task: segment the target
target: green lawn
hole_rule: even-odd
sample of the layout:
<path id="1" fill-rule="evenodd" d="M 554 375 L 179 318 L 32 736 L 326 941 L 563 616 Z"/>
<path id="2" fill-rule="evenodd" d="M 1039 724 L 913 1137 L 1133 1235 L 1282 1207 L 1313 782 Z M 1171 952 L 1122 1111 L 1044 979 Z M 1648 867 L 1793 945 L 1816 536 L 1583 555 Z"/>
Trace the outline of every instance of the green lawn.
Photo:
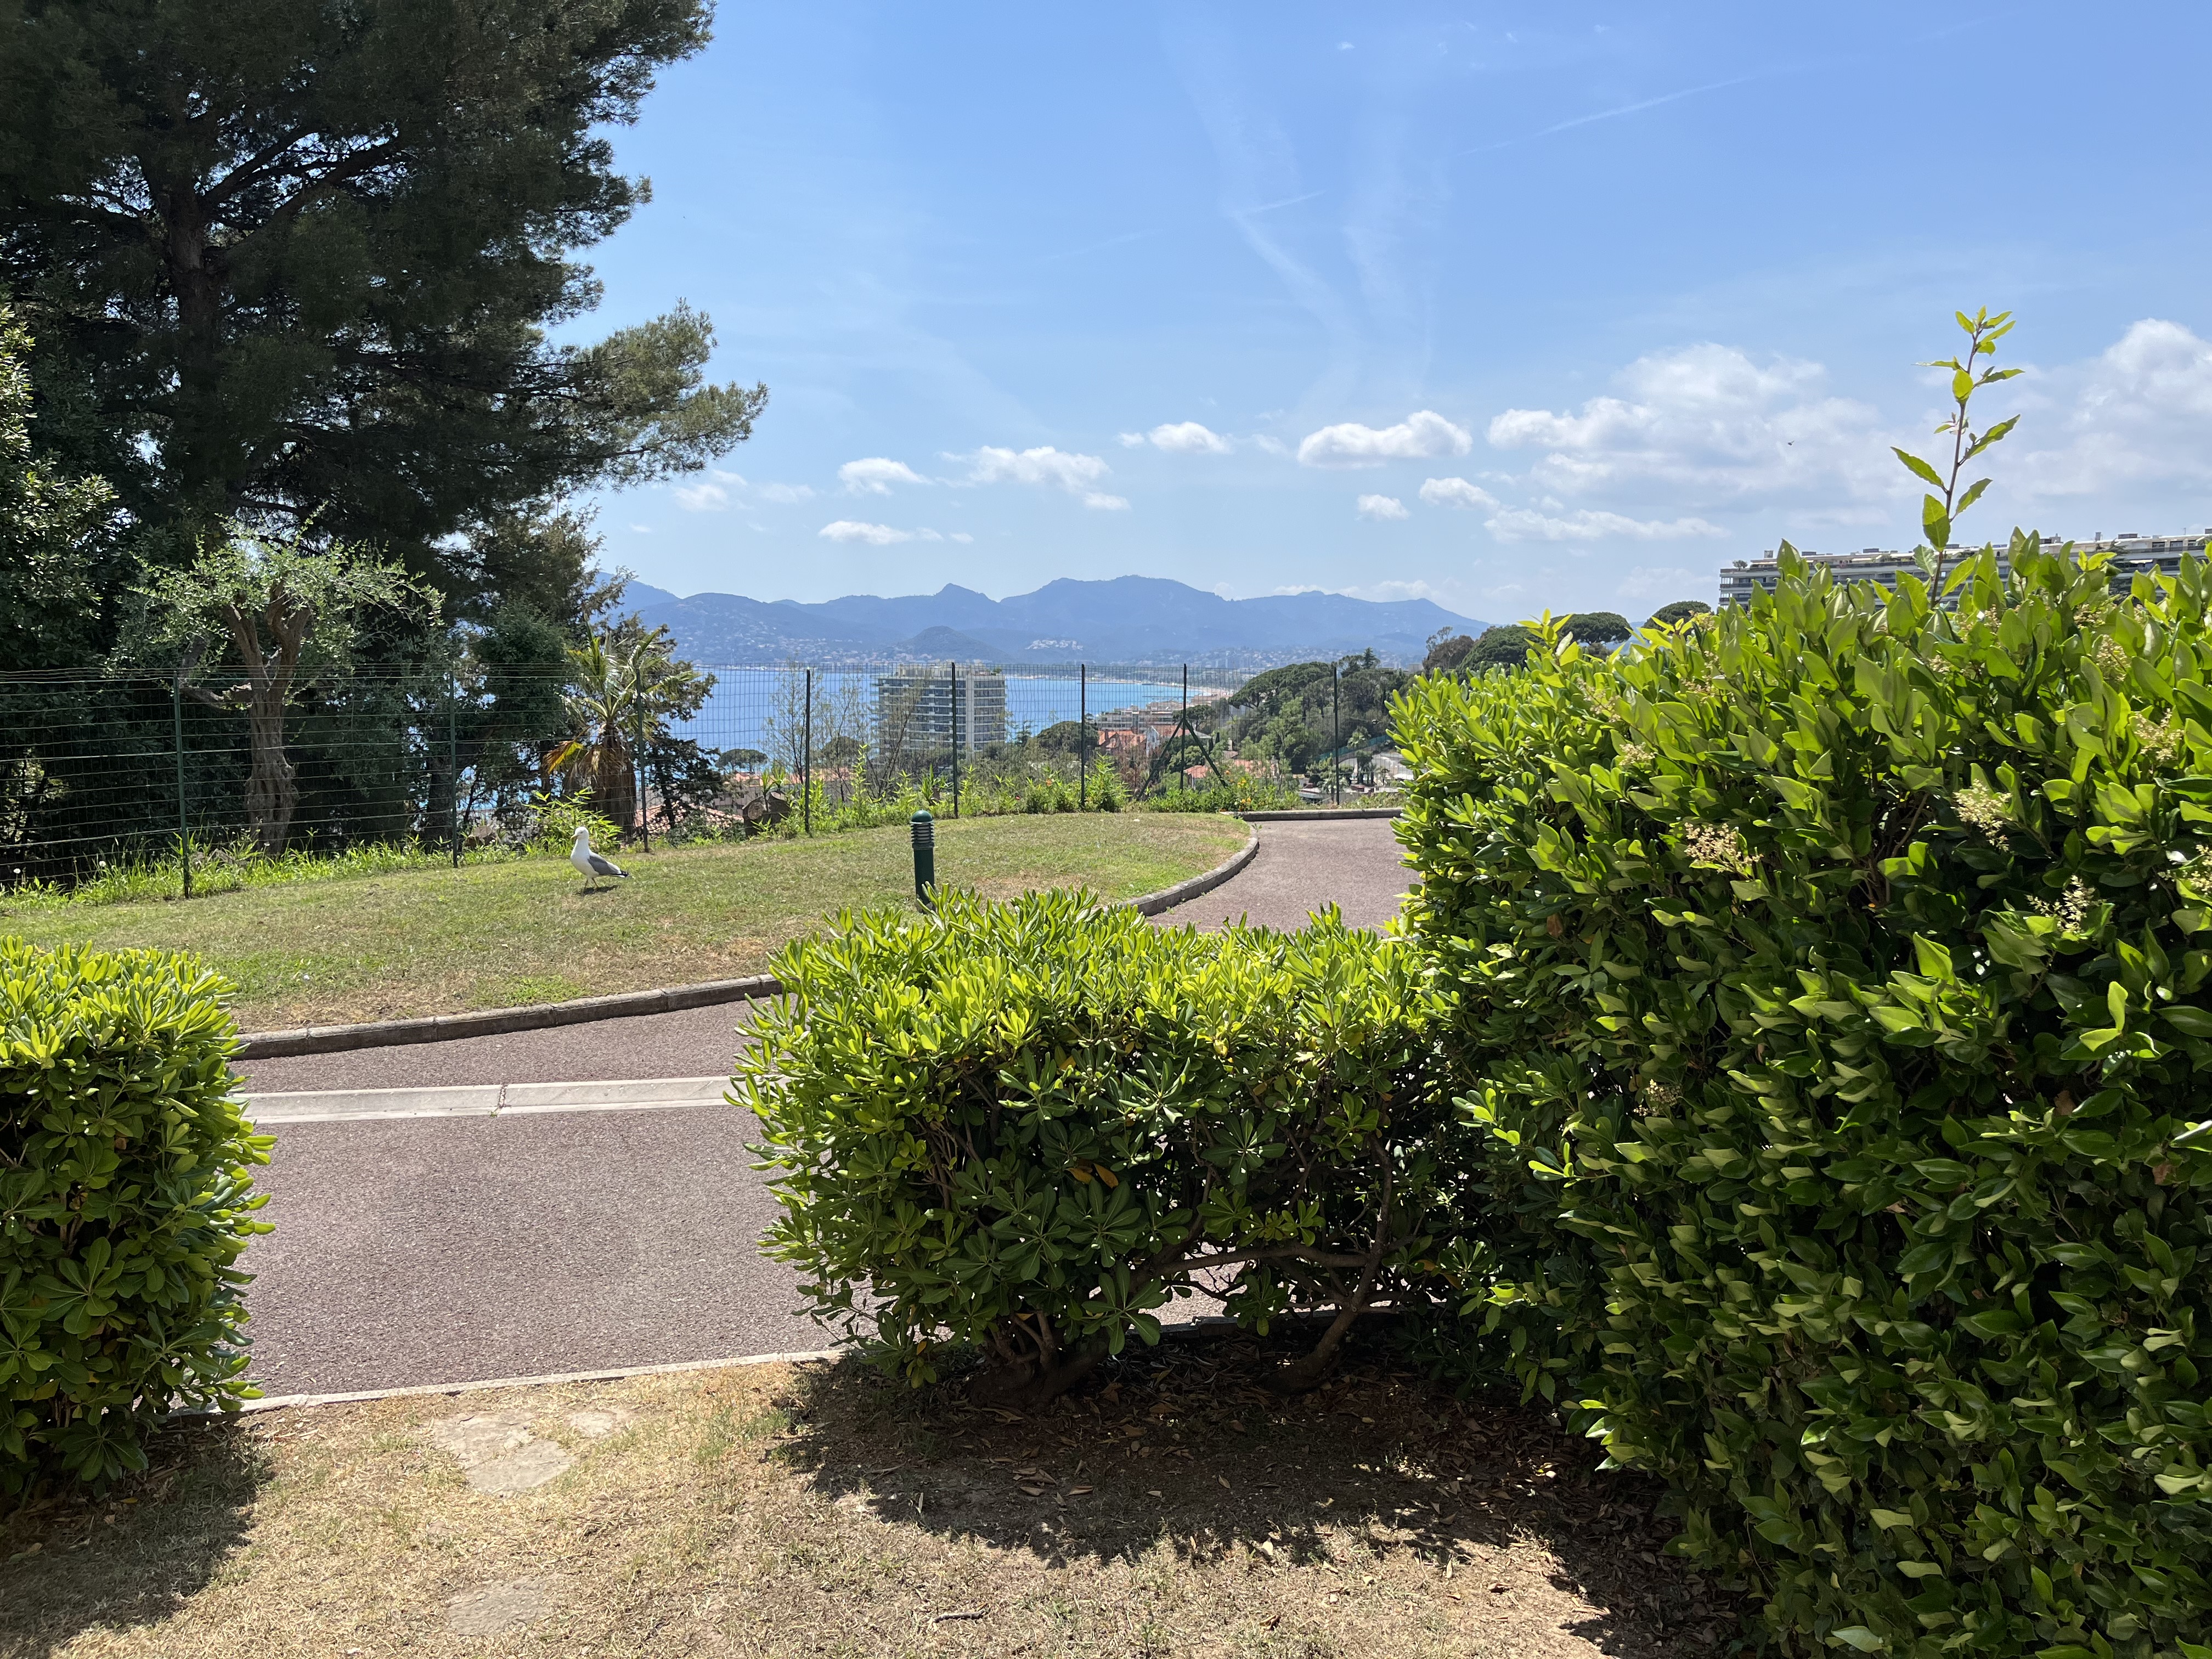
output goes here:
<path id="1" fill-rule="evenodd" d="M 245 890 L 191 901 L 0 909 L 0 930 L 44 945 L 74 940 L 105 948 L 139 946 L 193 950 L 238 984 L 240 1027 L 249 1030 L 457 1012 L 731 977 L 763 970 L 777 948 L 846 906 L 912 902 L 908 832 L 902 826 L 806 840 L 758 842 L 621 856 L 632 878 L 588 893 L 565 860 L 551 856 L 453 870 L 432 869 Z M 1038 888 L 1084 885 L 1110 899 L 1141 896 L 1214 866 L 1244 842 L 1246 826 L 1228 817 L 1129 813 L 992 817 L 937 824 L 939 878 L 997 897 Z"/>

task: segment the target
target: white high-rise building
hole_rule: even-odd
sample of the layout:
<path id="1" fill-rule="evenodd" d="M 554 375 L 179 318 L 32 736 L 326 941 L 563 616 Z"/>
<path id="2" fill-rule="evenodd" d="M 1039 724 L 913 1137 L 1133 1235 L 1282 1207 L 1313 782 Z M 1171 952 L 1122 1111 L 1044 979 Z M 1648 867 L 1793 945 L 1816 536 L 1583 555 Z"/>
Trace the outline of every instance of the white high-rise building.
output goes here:
<path id="1" fill-rule="evenodd" d="M 2114 556 L 2110 573 L 2114 592 L 2124 592 L 2136 573 L 2176 574 L 2184 556 L 2204 556 L 2212 529 L 2202 534 L 2189 532 L 2148 536 L 2127 532 L 2112 538 L 2099 535 L 2073 543 L 2076 553 L 2108 552 Z M 1893 588 L 1899 574 L 1918 572 L 1909 552 L 1869 548 L 1848 554 L 1827 555 L 1801 549 L 1807 561 L 1828 568 L 1838 580 L 1869 580 Z M 1757 560 L 1739 560 L 1719 572 L 1719 603 L 1745 605 L 1758 589 L 1772 590 L 1779 580 L 1778 561 L 1771 550 Z M 1980 551 L 1979 547 L 1956 547 L 1950 550 L 1954 558 Z M 2058 538 L 2045 537 L 2043 545 L 2051 550 L 2060 544 Z M 2002 547 L 1997 553 L 2001 569 L 2008 568 Z"/>
<path id="2" fill-rule="evenodd" d="M 874 755 L 882 762 L 896 765 L 902 757 L 919 758 L 957 748 L 963 756 L 1007 740 L 1006 681 L 1002 674 L 966 668 L 958 671 L 957 701 L 949 665 L 927 669 L 907 669 L 876 676 L 873 684 Z"/>

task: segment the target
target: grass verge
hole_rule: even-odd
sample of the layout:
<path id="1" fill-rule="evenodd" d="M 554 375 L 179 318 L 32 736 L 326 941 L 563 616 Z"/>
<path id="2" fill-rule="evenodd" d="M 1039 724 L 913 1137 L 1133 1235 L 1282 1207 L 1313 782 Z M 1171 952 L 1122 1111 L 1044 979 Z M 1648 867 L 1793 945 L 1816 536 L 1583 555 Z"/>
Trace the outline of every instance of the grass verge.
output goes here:
<path id="1" fill-rule="evenodd" d="M 902 826 L 809 840 L 752 842 L 622 856 L 631 878 L 587 893 L 566 860 L 545 857 L 453 869 L 402 870 L 348 880 L 260 887 L 186 902 L 0 908 L 0 929 L 35 943 L 191 949 L 239 984 L 238 1018 L 247 1030 L 410 1016 L 558 1000 L 758 973 L 783 943 L 847 906 L 912 902 L 910 843 Z M 1246 826 L 1231 818 L 1095 814 L 1029 816 L 940 822 L 937 829 L 939 878 L 997 897 L 1040 887 L 1086 885 L 1110 899 L 1138 896 L 1213 867 L 1244 842 Z"/>
<path id="2" fill-rule="evenodd" d="M 524 1655 L 1196 1655 L 1424 1659 L 1442 1655 L 1705 1656 L 1735 1625 L 1725 1598 L 1659 1553 L 1668 1527 L 1651 1517 L 1656 1485 L 1594 1470 L 1595 1453 L 1534 1413 L 1454 1400 L 1370 1355 L 1316 1394 L 1285 1401 L 1261 1387 L 1270 1356 L 1241 1340 L 1170 1345 L 1110 1366 L 1087 1391 L 1028 1418 L 911 1393 L 854 1364 L 748 1367 L 588 1384 L 287 1410 L 167 1436 L 152 1474 L 106 1498 L 32 1509 L 0 1528 L 0 1652 L 76 1659 Z M 449 1446 L 469 1437 L 510 1461 L 478 1465 L 475 1478 L 574 1461 L 543 1485 L 505 1495 L 477 1489 Z"/>

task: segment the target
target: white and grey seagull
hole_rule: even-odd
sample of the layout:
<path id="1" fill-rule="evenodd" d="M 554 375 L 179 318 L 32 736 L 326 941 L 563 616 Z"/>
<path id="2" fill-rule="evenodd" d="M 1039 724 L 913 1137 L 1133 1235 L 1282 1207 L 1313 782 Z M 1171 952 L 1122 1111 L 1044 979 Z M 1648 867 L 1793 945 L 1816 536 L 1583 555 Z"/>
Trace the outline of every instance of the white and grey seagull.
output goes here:
<path id="1" fill-rule="evenodd" d="M 575 830 L 569 862 L 586 877 L 587 890 L 593 886 L 597 878 L 603 877 L 626 878 L 627 872 L 610 860 L 593 851 L 589 843 L 588 827 L 580 826 Z"/>

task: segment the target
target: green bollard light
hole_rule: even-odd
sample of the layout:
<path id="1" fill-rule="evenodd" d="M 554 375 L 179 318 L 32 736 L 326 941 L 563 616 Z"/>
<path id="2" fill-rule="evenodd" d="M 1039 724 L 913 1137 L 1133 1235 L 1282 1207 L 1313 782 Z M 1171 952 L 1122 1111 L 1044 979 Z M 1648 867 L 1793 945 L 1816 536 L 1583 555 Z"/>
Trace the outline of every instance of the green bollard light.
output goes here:
<path id="1" fill-rule="evenodd" d="M 934 820 L 931 812 L 924 808 L 914 813 L 910 820 L 915 877 L 915 892 L 918 902 L 924 908 L 933 908 L 933 902 L 929 890 L 935 884 L 934 855 Z"/>

